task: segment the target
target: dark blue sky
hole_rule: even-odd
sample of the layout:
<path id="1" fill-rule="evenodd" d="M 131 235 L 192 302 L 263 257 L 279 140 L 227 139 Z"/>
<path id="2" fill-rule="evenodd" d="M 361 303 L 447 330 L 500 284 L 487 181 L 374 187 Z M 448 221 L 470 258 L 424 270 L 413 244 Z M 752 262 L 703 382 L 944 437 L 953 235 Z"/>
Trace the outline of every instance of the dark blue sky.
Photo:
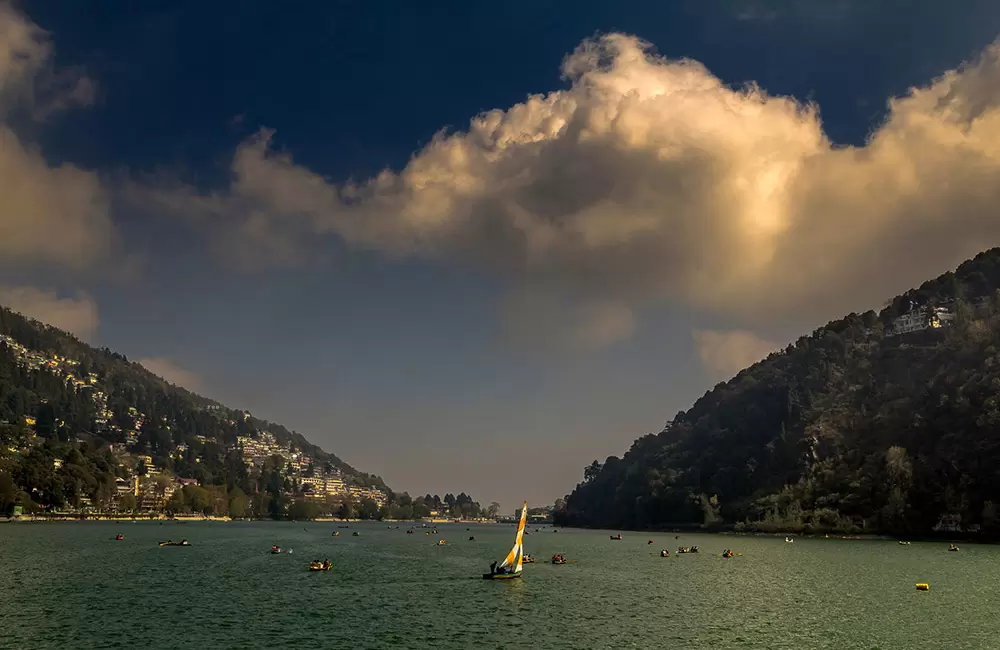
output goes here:
<path id="1" fill-rule="evenodd" d="M 472 116 L 570 85 L 560 74 L 561 60 L 588 36 L 615 31 L 640 36 L 668 58 L 692 57 L 729 85 L 755 81 L 768 92 L 818 103 L 825 132 L 836 144 L 860 144 L 885 118 L 886 101 L 973 57 L 1000 34 L 1000 9 L 995 2 L 807 2 L 788 1 L 452 2 L 197 2 L 190 0 L 40 0 L 21 2 L 23 13 L 52 35 L 56 67 L 81 66 L 97 86 L 96 104 L 18 129 L 25 139 L 38 143 L 50 164 L 65 162 L 99 172 L 108 184 L 164 170 L 206 191 L 225 186 L 235 148 L 261 127 L 275 128 L 274 147 L 331 181 L 364 180 L 384 168 L 399 170 L 439 129 L 465 130 Z M 218 263 L 212 248 L 190 232 L 134 206 L 112 215 L 123 242 L 114 255 L 136 257 L 132 271 L 76 275 L 44 269 L 1 269 L 0 284 L 35 284 L 67 294 L 82 289 L 96 301 L 101 323 L 93 339 L 136 358 L 163 358 L 196 375 L 199 391 L 293 427 L 360 468 L 380 474 L 396 489 L 420 492 L 468 491 L 480 500 L 548 502 L 570 490 L 589 460 L 623 452 L 634 438 L 658 427 L 721 378 L 704 368 L 690 336 L 691 328 L 732 325 L 722 317 L 694 313 L 679 303 L 664 303 L 646 312 L 634 335 L 622 345 L 570 355 L 541 353 L 511 345 L 500 311 L 504 280 L 480 270 L 430 262 L 389 260 L 374 252 L 336 245 L 323 268 L 295 268 L 248 275 Z M 803 322 L 770 328 L 771 336 L 788 337 L 821 323 Z M 518 472 L 489 462 L 494 455 L 522 461 Z"/>

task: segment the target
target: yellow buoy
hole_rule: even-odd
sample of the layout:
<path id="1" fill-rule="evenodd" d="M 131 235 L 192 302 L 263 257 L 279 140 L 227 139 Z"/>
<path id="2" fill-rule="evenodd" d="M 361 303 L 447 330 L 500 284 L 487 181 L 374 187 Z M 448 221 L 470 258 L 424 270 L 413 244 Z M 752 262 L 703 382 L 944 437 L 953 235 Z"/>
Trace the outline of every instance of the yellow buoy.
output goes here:
<path id="1" fill-rule="evenodd" d="M 920 591 L 929 591 L 930 587 L 928 583 L 916 583 L 916 589 Z"/>

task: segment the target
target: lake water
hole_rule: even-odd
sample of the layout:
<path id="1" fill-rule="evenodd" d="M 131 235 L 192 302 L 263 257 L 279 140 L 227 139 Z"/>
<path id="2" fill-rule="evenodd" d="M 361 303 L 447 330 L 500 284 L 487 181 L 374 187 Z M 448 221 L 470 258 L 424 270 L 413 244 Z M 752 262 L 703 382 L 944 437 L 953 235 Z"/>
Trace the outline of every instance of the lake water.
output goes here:
<path id="1" fill-rule="evenodd" d="M 526 550 L 544 560 L 558 551 L 575 562 L 558 567 L 545 562 L 525 566 L 523 581 L 483 581 L 480 576 L 492 559 L 501 559 L 513 541 L 514 527 L 441 525 L 437 537 L 386 529 L 386 524 L 354 524 L 334 539 L 335 523 L 78 523 L 0 524 L 0 647 L 37 650 L 64 648 L 514 648 L 813 649 L 997 648 L 1000 644 L 996 608 L 1000 600 L 1000 547 L 964 545 L 959 553 L 948 553 L 946 544 L 801 539 L 790 545 L 780 539 L 681 534 L 623 533 L 623 541 L 610 541 L 608 532 L 548 529 L 525 537 Z M 660 559 L 658 549 L 682 545 L 698 544 L 702 553 Z M 332 559 L 331 573 L 310 573 L 305 568 L 311 559 Z M 157 547 L 159 539 L 190 539 L 192 548 Z M 744 556 L 726 559 L 715 556 L 728 546 Z M 291 554 L 269 555 L 272 542 L 292 550 Z M 916 592 L 916 582 L 929 582 L 930 592 Z M 111 540 L 121 530 L 127 541 Z"/>

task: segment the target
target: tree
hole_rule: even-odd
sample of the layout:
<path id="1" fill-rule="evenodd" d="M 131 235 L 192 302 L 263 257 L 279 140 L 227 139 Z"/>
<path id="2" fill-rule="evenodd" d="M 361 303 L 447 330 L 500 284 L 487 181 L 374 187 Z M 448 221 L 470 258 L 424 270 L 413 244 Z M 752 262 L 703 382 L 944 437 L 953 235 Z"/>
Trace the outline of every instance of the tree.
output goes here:
<path id="1" fill-rule="evenodd" d="M 230 494 L 229 509 L 229 513 L 230 517 L 239 519 L 246 516 L 248 500 L 246 494 L 238 488 L 234 488 Z"/>
<path id="2" fill-rule="evenodd" d="M 313 502 L 304 500 L 296 500 L 289 506 L 288 513 L 289 518 L 295 520 L 303 521 L 315 519 L 319 514 L 319 505 Z"/>
<path id="3" fill-rule="evenodd" d="M 349 499 L 342 502 L 338 514 L 339 518 L 345 520 L 355 519 L 357 516 L 355 509 L 354 503 Z"/>
<path id="4" fill-rule="evenodd" d="M 8 514 L 12 509 L 15 503 L 17 496 L 17 490 L 12 477 L 10 473 L 5 471 L 0 471 L 0 514 Z"/>
<path id="5" fill-rule="evenodd" d="M 121 498 L 119 504 L 119 510 L 129 513 L 135 512 L 137 505 L 135 497 L 132 493 L 125 493 Z"/>
<path id="6" fill-rule="evenodd" d="M 487 514 L 490 519 L 495 519 L 499 516 L 501 508 L 500 504 L 497 501 L 492 502 L 487 510 Z"/>

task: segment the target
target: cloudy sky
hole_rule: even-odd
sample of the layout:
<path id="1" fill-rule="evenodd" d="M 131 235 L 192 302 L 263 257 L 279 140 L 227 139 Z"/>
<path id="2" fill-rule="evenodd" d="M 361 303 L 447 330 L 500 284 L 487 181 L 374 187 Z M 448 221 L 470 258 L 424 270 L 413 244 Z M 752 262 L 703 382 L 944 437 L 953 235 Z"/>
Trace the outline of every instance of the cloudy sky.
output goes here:
<path id="1" fill-rule="evenodd" d="M 1000 4 L 978 0 L 890 2 L 784 0 L 439 2 L 206 3 L 183 0 L 36 0 L 0 8 L 0 302 L 122 352 L 174 382 L 296 429 L 353 464 L 413 493 L 467 491 L 482 501 L 549 503 L 572 488 L 588 461 L 624 452 L 634 438 L 656 429 L 717 382 L 833 317 L 870 308 L 1000 240 Z"/>

